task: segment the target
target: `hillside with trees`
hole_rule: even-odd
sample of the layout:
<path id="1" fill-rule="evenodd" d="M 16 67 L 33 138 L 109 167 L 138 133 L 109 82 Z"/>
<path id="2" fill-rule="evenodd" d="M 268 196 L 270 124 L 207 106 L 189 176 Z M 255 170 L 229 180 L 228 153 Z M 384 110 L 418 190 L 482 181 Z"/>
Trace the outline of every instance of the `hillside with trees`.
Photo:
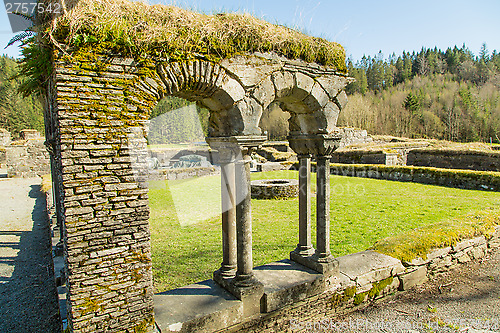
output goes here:
<path id="1" fill-rule="evenodd" d="M 26 129 L 35 129 L 43 133 L 44 131 L 43 109 L 41 104 L 37 97 L 32 96 L 28 97 L 24 97 L 17 91 L 23 80 L 15 77 L 18 72 L 18 65 L 15 60 L 4 55 L 0 57 L 0 128 L 4 128 L 11 132 L 14 138 L 18 136 L 21 130 Z"/>
<path id="2" fill-rule="evenodd" d="M 460 48 L 455 47 L 442 51 L 438 49 L 423 49 L 417 53 L 404 52 L 401 56 L 392 55 L 386 60 L 381 53 L 374 57 L 364 57 L 354 64 L 351 58 L 348 61 L 349 74 L 357 80 L 346 88 L 350 96 L 348 105 L 339 118 L 339 125 L 356 127 L 365 129 L 372 134 L 385 134 L 417 138 L 431 138 L 465 142 L 478 141 L 500 143 L 500 54 L 494 51 L 490 54 L 484 44 L 478 57 L 464 46 Z"/>

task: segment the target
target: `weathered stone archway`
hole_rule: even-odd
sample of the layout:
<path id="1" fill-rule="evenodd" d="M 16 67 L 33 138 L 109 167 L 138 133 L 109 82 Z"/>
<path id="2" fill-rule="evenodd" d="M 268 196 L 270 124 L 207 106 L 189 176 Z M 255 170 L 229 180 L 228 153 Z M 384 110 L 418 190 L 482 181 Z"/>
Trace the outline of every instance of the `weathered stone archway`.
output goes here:
<path id="1" fill-rule="evenodd" d="M 206 141 L 221 153 L 223 189 L 222 236 L 223 257 L 222 266 L 214 274 L 214 280 L 243 302 L 242 316 L 252 316 L 260 311 L 263 286 L 253 275 L 249 161 L 251 151 L 264 141 L 259 125 L 263 111 L 277 101 L 290 115 L 290 145 L 299 154 L 301 169 L 299 179 L 300 193 L 299 244 L 291 254 L 291 259 L 328 276 L 335 273 L 336 265 L 329 248 L 329 156 L 341 140 L 336 131 L 337 116 L 347 101 L 343 90 L 349 79 L 343 70 L 281 55 L 276 52 L 236 52 L 224 58 L 215 58 L 194 52 L 184 59 L 167 59 L 154 53 L 135 56 L 106 49 L 105 45 L 91 44 L 75 48 L 65 46 L 53 52 L 53 72 L 46 83 L 46 114 L 47 142 L 53 155 L 54 175 L 58 197 L 59 217 L 64 228 L 64 248 L 67 266 L 68 306 L 69 327 L 74 332 L 99 332 L 146 331 L 153 326 L 153 295 L 150 241 L 145 137 L 151 108 L 166 94 L 197 102 L 210 110 L 210 134 Z M 311 247 L 310 164 L 314 155 L 318 163 L 317 249 Z"/>

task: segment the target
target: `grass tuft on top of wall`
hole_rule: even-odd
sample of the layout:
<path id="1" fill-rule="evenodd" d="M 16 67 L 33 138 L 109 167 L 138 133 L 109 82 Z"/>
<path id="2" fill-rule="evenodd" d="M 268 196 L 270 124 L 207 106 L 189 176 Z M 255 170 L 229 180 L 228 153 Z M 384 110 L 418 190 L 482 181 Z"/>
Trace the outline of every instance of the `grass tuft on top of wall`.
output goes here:
<path id="1" fill-rule="evenodd" d="M 118 0 L 65 0 L 63 14 L 54 18 L 45 27 L 49 40 L 75 47 L 92 44 L 109 43 L 112 48 L 127 55 L 138 55 L 142 53 L 160 56 L 173 60 L 187 60 L 195 54 L 199 54 L 216 59 L 224 59 L 238 53 L 267 52 L 273 51 L 290 59 L 302 59 L 309 62 L 314 62 L 335 68 L 339 73 L 347 73 L 345 61 L 345 51 L 341 45 L 321 38 L 313 37 L 287 27 L 270 23 L 249 14 L 226 13 L 211 15 L 202 14 L 172 6 L 162 5 L 149 5 L 140 1 Z M 54 0 L 44 0 L 49 2 Z"/>
<path id="2" fill-rule="evenodd" d="M 427 254 L 434 248 L 441 248 L 454 245 L 459 241 L 483 235 L 489 238 L 495 231 L 495 226 L 500 225 L 500 211 L 494 209 L 490 209 L 475 213 L 420 227 L 395 236 L 385 238 L 376 242 L 370 249 L 390 256 L 408 262 L 418 257 L 425 259 Z"/>

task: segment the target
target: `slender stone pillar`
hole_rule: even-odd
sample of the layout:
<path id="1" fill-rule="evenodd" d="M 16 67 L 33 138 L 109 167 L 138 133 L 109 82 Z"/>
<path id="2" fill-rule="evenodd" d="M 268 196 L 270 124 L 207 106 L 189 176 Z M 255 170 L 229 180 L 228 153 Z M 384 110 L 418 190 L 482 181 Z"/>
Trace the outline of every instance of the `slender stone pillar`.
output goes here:
<path id="1" fill-rule="evenodd" d="M 331 153 L 338 147 L 341 137 L 335 134 L 316 134 L 312 135 L 304 134 L 299 135 L 294 135 L 289 137 L 290 146 L 299 156 L 299 185 L 300 189 L 299 196 L 299 243 L 296 249 L 290 253 L 290 258 L 295 261 L 318 272 L 325 274 L 333 275 L 338 273 L 338 261 L 331 255 L 330 248 L 330 184 L 329 180 L 330 172 L 330 161 Z M 317 205 L 316 236 L 316 249 L 315 252 L 311 244 L 310 217 L 311 210 L 310 197 L 310 190 L 304 191 L 303 188 L 310 188 L 310 154 L 315 155 L 317 160 Z"/>
<path id="2" fill-rule="evenodd" d="M 228 214 L 223 214 L 223 223 L 227 222 L 227 233 L 228 241 L 223 243 L 223 249 L 227 249 L 228 257 L 224 255 L 223 266 L 227 263 L 228 268 L 233 265 L 233 249 L 236 248 L 236 274 L 234 278 L 223 277 L 222 268 L 214 274 L 214 280 L 239 299 L 244 301 L 244 314 L 251 315 L 260 312 L 260 298 L 263 293 L 263 286 L 255 277 L 253 272 L 252 239 L 251 198 L 250 173 L 250 165 L 251 159 L 250 154 L 253 148 L 257 147 L 265 141 L 265 137 L 257 136 L 243 136 L 241 137 L 218 137 L 206 138 L 212 148 L 217 149 L 222 157 L 224 149 L 230 148 L 234 157 L 233 162 L 229 163 L 224 158 L 221 162 L 223 169 L 223 177 L 227 178 L 229 183 L 234 179 L 234 197 L 229 196 L 235 203 L 235 210 L 228 210 Z M 232 230 L 233 212 L 235 212 L 236 237 Z M 223 186 L 232 187 L 226 185 L 223 178 Z M 226 233 L 223 226 L 223 238 Z M 237 243 L 232 243 L 235 237 Z"/>
<path id="3" fill-rule="evenodd" d="M 212 148 L 218 150 L 221 169 L 221 196 L 222 218 L 222 246 L 223 258 L 220 269 L 214 272 L 214 280 L 224 286 L 224 281 L 232 278 L 236 275 L 237 261 L 237 244 L 236 221 L 237 188 L 236 187 L 236 162 L 241 160 L 241 150 L 237 142 L 233 142 L 227 138 L 207 138 L 207 141 Z"/>
<path id="4" fill-rule="evenodd" d="M 311 155 L 307 154 L 298 156 L 299 162 L 299 242 L 295 250 L 291 254 L 292 257 L 297 256 L 307 257 L 313 254 L 314 250 L 311 239 Z"/>
<path id="5" fill-rule="evenodd" d="M 221 167 L 221 188 L 222 210 L 222 232 L 223 254 L 223 261 L 219 271 L 223 279 L 235 277 L 237 264 L 236 219 L 236 199 L 235 168 L 235 149 L 220 149 L 219 152 Z"/>
<path id="6" fill-rule="evenodd" d="M 330 176 L 330 156 L 317 156 L 317 220 L 316 243 L 316 249 L 315 256 L 319 262 L 329 262 L 333 260 L 330 249 L 330 184 L 329 180 Z"/>
<path id="7" fill-rule="evenodd" d="M 236 207 L 237 225 L 237 237 L 238 259 L 235 285 L 241 287 L 246 287 L 254 284 L 253 267 L 252 244 L 252 229 L 251 206 L 250 165 L 251 159 L 248 154 L 248 150 L 244 150 L 244 154 L 243 159 L 236 164 L 238 169 L 237 173 L 238 177 L 237 178 L 238 202 Z"/>

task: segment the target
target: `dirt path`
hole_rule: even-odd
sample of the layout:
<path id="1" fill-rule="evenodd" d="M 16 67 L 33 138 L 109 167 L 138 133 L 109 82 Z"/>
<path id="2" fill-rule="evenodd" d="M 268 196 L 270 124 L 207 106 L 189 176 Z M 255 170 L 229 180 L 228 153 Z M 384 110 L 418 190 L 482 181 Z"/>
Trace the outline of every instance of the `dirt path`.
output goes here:
<path id="1" fill-rule="evenodd" d="M 338 328 L 331 329 L 330 332 L 403 332 L 407 333 L 448 332 L 466 332 L 473 333 L 500 332 L 500 251 L 497 250 L 479 262 L 471 262 L 445 274 L 421 286 L 393 298 L 384 300 L 369 307 L 340 319 L 336 324 Z"/>
<path id="2" fill-rule="evenodd" d="M 0 333 L 18 332 L 49 333 L 60 332 L 60 325 L 57 294 L 55 286 L 52 268 L 50 228 L 45 214 L 46 206 L 45 197 L 40 191 L 40 179 L 0 179 Z"/>

